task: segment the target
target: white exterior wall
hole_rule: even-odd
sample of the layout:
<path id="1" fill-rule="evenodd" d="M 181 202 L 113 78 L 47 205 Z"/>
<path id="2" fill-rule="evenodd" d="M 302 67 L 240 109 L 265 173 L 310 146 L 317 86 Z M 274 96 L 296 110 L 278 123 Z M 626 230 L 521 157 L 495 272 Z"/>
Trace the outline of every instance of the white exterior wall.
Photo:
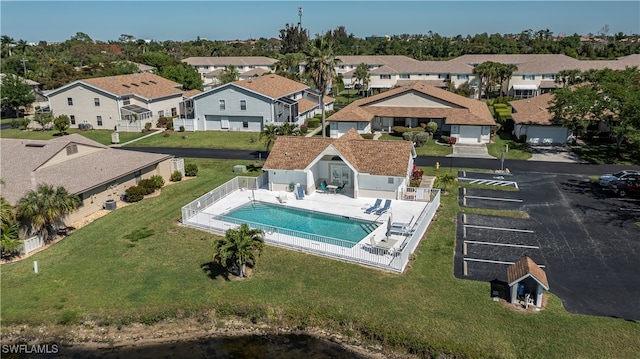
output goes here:
<path id="1" fill-rule="evenodd" d="M 152 127 L 156 127 L 157 121 L 159 119 L 158 112 L 160 111 L 164 111 L 164 117 L 171 117 L 172 115 L 171 109 L 174 108 L 178 116 L 179 114 L 179 105 L 182 100 L 182 95 L 178 95 L 170 98 L 165 98 L 161 100 L 156 100 L 144 105 L 139 105 L 149 109 L 152 113 L 152 118 L 143 120 L 147 122 L 152 122 Z"/>
<path id="2" fill-rule="evenodd" d="M 482 126 L 460 125 L 451 125 L 451 136 L 456 138 L 457 143 L 476 144 L 485 144 L 490 143 L 490 130 L 491 126 Z"/>
<path id="3" fill-rule="evenodd" d="M 566 144 L 568 138 L 572 135 L 572 131 L 569 129 L 564 127 L 556 126 L 528 125 L 516 124 L 514 128 L 514 135 L 518 138 L 522 135 L 527 135 L 527 143 L 543 145 L 548 144 Z"/>
<path id="4" fill-rule="evenodd" d="M 332 121 L 328 124 L 330 124 L 330 138 L 339 138 L 351 129 L 355 129 L 359 134 L 371 133 L 371 122 L 344 122 Z"/>
<path id="5" fill-rule="evenodd" d="M 398 190 L 404 182 L 404 178 L 399 177 L 359 174 L 358 179 L 358 197 L 378 198 L 393 199 L 397 199 Z M 388 183 L 390 178 L 394 179 L 392 184 Z"/>
<path id="6" fill-rule="evenodd" d="M 115 98 L 96 91 L 92 88 L 79 84 L 74 86 L 49 97 L 50 106 L 54 116 L 64 115 L 71 116 L 75 116 L 75 123 L 70 126 L 72 128 L 78 128 L 78 124 L 83 123 L 88 123 L 92 125 L 94 129 L 112 129 L 116 126 L 116 122 L 120 116 L 118 102 Z M 97 126 L 97 116 L 102 116 L 102 126 Z M 95 106 L 94 99 L 99 97 L 100 106 Z M 68 105 L 68 98 L 73 98 L 73 105 Z"/>
<path id="7" fill-rule="evenodd" d="M 304 189 L 307 185 L 307 173 L 302 170 L 268 170 L 269 186 L 269 191 L 288 191 L 289 186 L 291 183 L 295 184 L 299 183 Z"/>

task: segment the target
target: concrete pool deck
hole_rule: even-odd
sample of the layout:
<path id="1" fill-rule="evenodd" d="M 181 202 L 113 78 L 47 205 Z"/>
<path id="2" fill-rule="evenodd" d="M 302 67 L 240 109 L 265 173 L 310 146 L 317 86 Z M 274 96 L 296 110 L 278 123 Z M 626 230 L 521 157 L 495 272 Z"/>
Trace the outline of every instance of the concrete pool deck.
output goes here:
<path id="1" fill-rule="evenodd" d="M 355 199 L 342 194 L 316 193 L 306 194 L 303 200 L 297 200 L 294 193 L 286 192 L 286 202 L 282 203 L 279 198 L 280 192 L 270 191 L 266 189 L 247 189 L 241 188 L 233 191 L 212 203 L 204 196 L 197 200 L 187 205 L 192 210 L 183 210 L 183 224 L 223 235 L 226 230 L 237 227 L 239 222 L 234 219 L 224 217 L 225 214 L 254 200 L 294 208 L 327 213 L 362 220 L 379 222 L 379 226 L 353 246 L 340 246 L 335 239 L 341 240 L 339 233 L 334 234 L 334 239 L 275 227 L 271 230 L 265 230 L 264 237 L 267 243 L 278 246 L 393 271 L 402 272 L 408 263 L 409 255 L 413 252 L 424 235 L 431 220 L 439 204 L 439 194 L 435 202 L 392 200 L 390 210 L 381 215 L 368 214 L 364 211 L 375 203 L 376 198 L 363 198 Z M 393 223 L 409 224 L 410 231 L 406 231 L 404 235 L 392 234 L 387 238 L 386 234 L 390 217 Z M 374 240 L 377 246 L 371 245 Z"/>

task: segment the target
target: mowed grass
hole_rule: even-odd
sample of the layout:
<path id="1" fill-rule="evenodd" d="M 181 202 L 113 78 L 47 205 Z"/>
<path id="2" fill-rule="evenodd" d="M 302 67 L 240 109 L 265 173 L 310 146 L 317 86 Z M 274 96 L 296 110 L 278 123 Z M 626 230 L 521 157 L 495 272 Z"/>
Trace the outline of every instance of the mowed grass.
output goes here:
<path id="1" fill-rule="evenodd" d="M 429 139 L 426 145 L 421 147 L 416 147 L 416 152 L 418 156 L 432 156 L 443 157 L 448 155 L 452 153 L 453 151 L 452 147 L 448 145 L 442 145 L 437 143 L 433 138 L 429 138 Z M 388 134 L 383 134 L 378 140 L 403 140 L 402 136 L 396 136 Z"/>
<path id="2" fill-rule="evenodd" d="M 595 142 L 588 142 L 582 145 L 571 146 L 571 150 L 581 159 L 593 164 L 609 164 L 632 165 L 640 165 L 640 143 L 624 143 L 621 147 L 621 158 L 616 157 L 616 145 L 613 143 L 600 143 L 593 141 Z"/>
<path id="3" fill-rule="evenodd" d="M 500 130 L 494 137 L 494 142 L 487 145 L 488 154 L 500 159 L 502 151 L 505 151 L 505 159 L 518 160 L 526 160 L 532 157 L 532 155 L 526 144 L 518 142 L 513 140 L 510 134 Z M 508 152 L 506 152 L 507 144 L 508 146 Z"/>
<path id="4" fill-rule="evenodd" d="M 0 138 L 14 138 L 21 139 L 44 140 L 48 140 L 59 137 L 59 132 L 55 130 L 47 130 L 45 131 L 37 130 L 4 129 L 0 133 Z M 76 133 L 95 141 L 105 145 L 111 145 L 111 135 L 114 131 L 106 130 L 97 130 L 83 131 L 76 129 L 70 129 L 66 132 L 70 134 Z M 137 132 L 119 132 L 119 136 L 120 144 L 146 135 L 145 133 Z"/>
<path id="5" fill-rule="evenodd" d="M 219 131 L 198 131 L 196 132 L 170 132 L 167 136 L 160 134 L 148 137 L 132 143 L 127 146 L 144 147 L 175 147 L 198 148 L 235 149 L 248 150 L 265 150 L 265 143 L 259 140 L 260 133 L 256 132 L 241 132 Z"/>
<path id="6" fill-rule="evenodd" d="M 125 325 L 135 320 L 147 323 L 183 316 L 209 317 L 210 313 L 239 315 L 258 323 L 266 322 L 301 327 L 322 326 L 351 335 L 355 332 L 389 347 L 408 348 L 424 354 L 453 353 L 457 357 L 548 358 L 636 358 L 640 350 L 640 329 L 637 323 L 611 318 L 568 314 L 557 297 L 550 295 L 547 308 L 541 312 L 527 314 L 515 312 L 491 300 L 489 283 L 455 279 L 453 275 L 453 251 L 455 240 L 455 219 L 458 212 L 456 183 L 442 198 L 442 205 L 406 273 L 399 275 L 267 245 L 249 280 L 229 281 L 218 270 L 209 271 L 215 235 L 178 225 L 182 206 L 233 177 L 232 167 L 242 161 L 194 160 L 200 167 L 199 177 L 163 188 L 161 195 L 115 211 L 74 233 L 62 241 L 24 261 L 2 265 L 2 324 L 80 323 L 91 319 L 99 325 Z M 33 260 L 38 260 L 40 273 L 33 274 Z"/>

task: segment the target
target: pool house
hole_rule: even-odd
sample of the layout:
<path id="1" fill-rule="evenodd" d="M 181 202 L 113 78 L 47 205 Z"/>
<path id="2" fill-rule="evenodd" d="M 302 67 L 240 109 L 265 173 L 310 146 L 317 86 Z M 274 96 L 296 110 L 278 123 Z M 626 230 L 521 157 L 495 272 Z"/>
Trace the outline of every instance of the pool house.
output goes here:
<path id="1" fill-rule="evenodd" d="M 182 224 L 222 235 L 229 229 L 236 228 L 243 223 L 263 230 L 266 243 L 273 245 L 400 273 L 405 270 L 410 257 L 423 237 L 440 204 L 440 191 L 436 189 L 408 187 L 408 172 L 413 166 L 412 143 L 401 141 L 382 141 L 362 140 L 358 137 L 344 136 L 338 139 L 279 137 L 263 167 L 264 173 L 257 177 L 237 177 L 203 195 L 182 208 Z M 308 143 L 305 147 L 298 147 L 297 140 Z M 354 141 L 365 141 L 361 146 L 354 147 Z M 335 167 L 343 169 L 334 175 Z M 362 156 L 372 151 L 365 161 Z M 318 185 L 326 180 L 327 186 Z M 328 185 L 334 190 L 324 190 Z M 337 190 L 342 185 L 343 191 Z"/>

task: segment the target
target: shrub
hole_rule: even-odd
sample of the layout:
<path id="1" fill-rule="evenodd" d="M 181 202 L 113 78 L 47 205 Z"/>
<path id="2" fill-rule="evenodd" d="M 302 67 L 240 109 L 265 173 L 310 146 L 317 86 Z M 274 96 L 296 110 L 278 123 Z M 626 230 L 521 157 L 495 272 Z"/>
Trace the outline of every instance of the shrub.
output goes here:
<path id="1" fill-rule="evenodd" d="M 413 141 L 414 139 L 415 132 L 403 132 L 402 134 L 402 138 L 406 141 Z"/>
<path id="2" fill-rule="evenodd" d="M 301 125 L 300 128 L 300 133 L 303 135 L 307 133 L 308 131 L 308 126 L 306 125 Z"/>
<path id="3" fill-rule="evenodd" d="M 185 175 L 190 177 L 197 176 L 198 170 L 199 170 L 197 164 L 193 163 L 189 163 L 185 165 Z"/>
<path id="4" fill-rule="evenodd" d="M 411 180 L 421 180 L 425 172 L 414 164 L 413 167 L 411 176 Z"/>
<path id="5" fill-rule="evenodd" d="M 140 187 L 145 195 L 151 194 L 152 193 L 157 189 L 155 185 L 155 182 L 150 179 L 143 179 L 138 183 L 138 187 Z"/>
<path id="6" fill-rule="evenodd" d="M 527 135 L 525 134 L 520 134 L 519 138 L 519 142 L 524 143 L 527 141 Z"/>
<path id="7" fill-rule="evenodd" d="M 180 126 L 179 128 L 179 132 L 185 132 L 185 127 L 184 126 Z"/>
<path id="8" fill-rule="evenodd" d="M 163 136 L 164 137 L 168 137 L 170 136 L 170 132 L 166 131 L 164 131 Z"/>
<path id="9" fill-rule="evenodd" d="M 429 137 L 429 134 L 425 132 L 414 132 L 413 140 L 416 144 L 416 147 L 421 147 L 425 145 L 428 141 Z"/>
<path id="10" fill-rule="evenodd" d="M 157 189 L 161 189 L 164 184 L 164 180 L 162 176 L 158 175 L 155 175 L 150 177 L 150 180 L 154 182 L 154 187 Z"/>
<path id="11" fill-rule="evenodd" d="M 492 106 L 496 109 L 505 109 L 507 108 L 507 104 L 503 103 L 496 103 Z"/>
<path id="12" fill-rule="evenodd" d="M 152 123 L 150 122 L 146 122 L 148 123 L 145 123 L 144 127 L 146 131 L 149 131 L 151 129 L 152 125 Z"/>
<path id="13" fill-rule="evenodd" d="M 166 117 L 160 117 L 157 122 L 156 126 L 159 128 L 165 128 L 167 127 L 167 123 L 169 119 Z"/>
<path id="14" fill-rule="evenodd" d="M 182 173 L 181 172 L 176 170 L 176 171 L 173 172 L 170 177 L 170 181 L 174 182 L 178 182 L 181 181 L 182 177 Z"/>
<path id="15" fill-rule="evenodd" d="M 125 191 L 125 201 L 130 203 L 137 202 L 143 199 L 144 197 L 144 189 L 138 186 L 134 186 L 127 188 Z"/>
<path id="16" fill-rule="evenodd" d="M 438 125 L 436 122 L 432 121 L 431 121 L 427 124 L 426 125 L 427 131 L 432 134 L 436 132 L 438 127 Z"/>
<path id="17" fill-rule="evenodd" d="M 410 128 L 403 126 L 393 126 L 392 129 L 394 135 L 398 136 L 402 136 L 403 133 L 408 132 L 424 132 L 424 129 L 421 127 Z"/>
<path id="18" fill-rule="evenodd" d="M 361 137 L 365 139 L 373 139 L 374 135 L 373 133 L 364 133 L 366 134 L 361 134 Z"/>
<path id="19" fill-rule="evenodd" d="M 308 128 L 315 128 L 319 127 L 321 123 L 321 119 L 316 118 L 312 118 L 307 121 L 307 124 Z"/>
<path id="20" fill-rule="evenodd" d="M 30 122 L 29 119 L 25 118 L 20 118 L 12 120 L 11 125 L 12 128 L 16 128 L 24 130 L 26 130 Z"/>

